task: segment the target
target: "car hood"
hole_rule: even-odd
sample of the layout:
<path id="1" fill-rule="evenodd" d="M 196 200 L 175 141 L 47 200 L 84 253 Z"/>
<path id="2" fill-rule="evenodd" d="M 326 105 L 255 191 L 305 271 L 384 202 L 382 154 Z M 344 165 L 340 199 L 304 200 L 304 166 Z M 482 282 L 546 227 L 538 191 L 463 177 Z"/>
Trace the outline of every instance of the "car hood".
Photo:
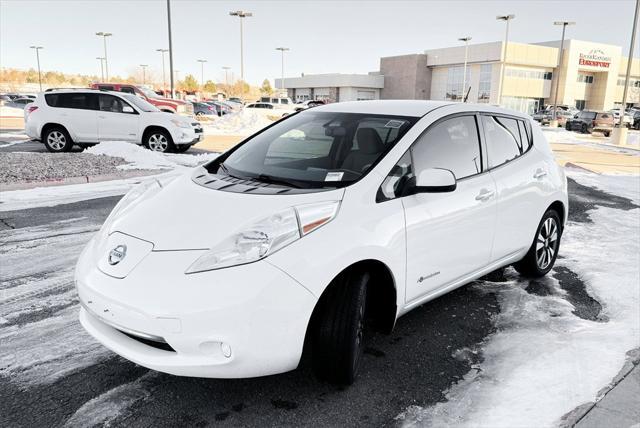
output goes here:
<path id="1" fill-rule="evenodd" d="M 109 233 L 119 232 L 152 243 L 154 251 L 207 249 L 257 221 L 285 208 L 308 203 L 342 200 L 344 189 L 339 189 L 321 192 L 290 195 L 256 195 L 228 192 L 207 188 L 191 181 L 191 172 L 171 182 L 155 195 L 141 202 L 111 223 Z"/>

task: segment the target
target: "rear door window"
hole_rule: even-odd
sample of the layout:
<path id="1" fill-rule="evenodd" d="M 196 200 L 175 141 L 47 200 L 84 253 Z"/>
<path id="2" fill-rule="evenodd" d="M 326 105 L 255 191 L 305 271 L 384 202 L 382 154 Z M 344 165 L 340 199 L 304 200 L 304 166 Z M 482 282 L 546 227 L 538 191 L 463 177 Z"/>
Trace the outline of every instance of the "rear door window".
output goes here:
<path id="1" fill-rule="evenodd" d="M 488 161 L 489 168 L 495 168 L 514 159 L 520 155 L 522 148 L 519 129 L 515 119 L 497 116 L 482 115 L 482 121 L 486 140 Z"/>
<path id="2" fill-rule="evenodd" d="M 49 106 L 60 108 L 65 108 L 89 110 L 97 110 L 97 95 L 92 93 L 60 93 L 58 94 L 49 94 L 45 95 L 45 100 Z"/>
<path id="3" fill-rule="evenodd" d="M 125 101 L 115 96 L 106 94 L 100 94 L 99 99 L 100 110 L 106 112 L 123 113 L 123 107 L 129 105 Z"/>

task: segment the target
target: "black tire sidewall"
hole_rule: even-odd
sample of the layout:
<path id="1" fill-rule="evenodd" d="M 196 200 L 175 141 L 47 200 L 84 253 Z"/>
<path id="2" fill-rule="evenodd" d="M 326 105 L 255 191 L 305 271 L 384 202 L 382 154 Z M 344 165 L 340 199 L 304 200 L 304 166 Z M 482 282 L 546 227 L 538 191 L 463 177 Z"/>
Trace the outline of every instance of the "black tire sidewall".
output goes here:
<path id="1" fill-rule="evenodd" d="M 548 209 L 545 213 L 539 223 L 533 241 L 529 250 L 523 259 L 515 265 L 516 269 L 522 274 L 535 277 L 541 277 L 545 275 L 553 269 L 559 252 L 563 230 L 562 222 L 558 213 L 553 209 Z M 537 262 L 536 251 L 536 242 L 545 221 L 551 217 L 555 218 L 558 230 L 558 235 L 555 254 L 554 255 L 551 262 L 545 269 L 540 269 Z"/>

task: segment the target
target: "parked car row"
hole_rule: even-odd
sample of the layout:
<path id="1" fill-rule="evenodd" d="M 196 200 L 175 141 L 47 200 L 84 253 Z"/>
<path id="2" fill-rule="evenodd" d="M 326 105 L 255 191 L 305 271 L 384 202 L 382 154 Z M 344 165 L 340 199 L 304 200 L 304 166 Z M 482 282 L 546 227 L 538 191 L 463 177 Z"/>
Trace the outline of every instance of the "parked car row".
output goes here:
<path id="1" fill-rule="evenodd" d="M 123 92 L 92 89 L 58 89 L 39 94 L 33 102 L 27 105 L 24 112 L 25 130 L 28 136 L 43 143 L 50 152 L 69 152 L 74 145 L 89 146 L 104 141 L 125 141 L 143 145 L 152 150 L 163 152 L 183 152 L 203 139 L 203 130 L 200 124 L 191 117 L 163 112 L 137 94 Z"/>
<path id="2" fill-rule="evenodd" d="M 584 133 L 600 132 L 604 134 L 605 138 L 609 136 L 614 126 L 614 116 L 609 112 L 583 110 L 572 118 L 567 120 L 565 126 L 566 129 L 571 131 L 575 130 Z"/>

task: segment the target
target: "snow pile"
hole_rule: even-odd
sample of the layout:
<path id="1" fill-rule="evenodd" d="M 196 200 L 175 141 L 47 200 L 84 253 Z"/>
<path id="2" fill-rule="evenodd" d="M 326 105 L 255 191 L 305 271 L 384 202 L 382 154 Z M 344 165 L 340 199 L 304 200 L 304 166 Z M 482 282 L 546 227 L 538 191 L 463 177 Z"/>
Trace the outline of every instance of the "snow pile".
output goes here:
<path id="1" fill-rule="evenodd" d="M 218 153 L 208 153 L 196 155 L 184 154 L 171 154 L 152 151 L 135 144 L 119 141 L 111 141 L 109 142 L 103 142 L 86 150 L 86 153 L 97 155 L 102 155 L 122 158 L 128 163 L 117 167 L 120 169 L 143 169 L 150 170 L 177 169 L 194 167 L 216 158 Z"/>
<path id="2" fill-rule="evenodd" d="M 582 142 L 577 138 L 578 134 L 567 130 L 563 128 L 554 128 L 542 127 L 541 129 L 544 135 L 549 143 L 575 144 L 579 144 Z"/>
<path id="3" fill-rule="evenodd" d="M 266 114 L 260 113 L 252 109 L 245 109 L 238 112 L 225 115 L 216 119 L 210 123 L 202 123 L 206 135 L 222 135 L 245 136 L 250 135 L 273 123 L 273 120 L 269 119 Z"/>
<path id="4" fill-rule="evenodd" d="M 561 417 L 580 405 L 595 400 L 600 390 L 611 382 L 625 362 L 626 352 L 640 345 L 640 268 L 637 257 L 640 252 L 638 209 L 628 211 L 601 207 L 588 212 L 594 223 L 570 223 L 565 232 L 556 271 L 565 268 L 577 273 L 586 286 L 586 291 L 602 305 L 602 311 L 597 319 L 584 319 L 573 314 L 574 306 L 564 298 L 567 293 L 554 278 L 550 276 L 537 281 L 550 292 L 533 294 L 525 290 L 532 283 L 521 278 L 512 270 L 507 270 L 507 282 L 484 282 L 475 286 L 497 294 L 502 310 L 496 320 L 497 332 L 488 338 L 482 348 L 483 361 L 473 367 L 463 380 L 452 386 L 446 394 L 447 401 L 427 408 L 412 406 L 396 418 L 408 426 L 516 427 L 545 427 L 558 425 Z M 625 176 L 598 181 L 604 190 L 613 193 L 621 187 L 637 204 L 640 200 L 638 177 Z M 576 174 L 575 178 L 582 182 L 586 175 Z"/>

